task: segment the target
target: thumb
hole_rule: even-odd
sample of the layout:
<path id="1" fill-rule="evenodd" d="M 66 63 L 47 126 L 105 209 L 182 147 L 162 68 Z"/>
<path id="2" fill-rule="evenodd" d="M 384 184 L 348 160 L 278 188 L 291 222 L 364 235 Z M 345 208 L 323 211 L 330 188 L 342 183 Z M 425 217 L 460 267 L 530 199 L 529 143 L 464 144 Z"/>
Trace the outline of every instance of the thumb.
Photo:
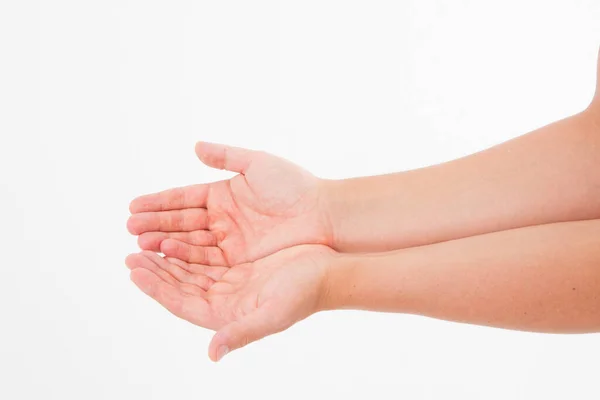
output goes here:
<path id="1" fill-rule="evenodd" d="M 209 355 L 210 359 L 216 362 L 224 357 L 228 353 L 279 331 L 273 323 L 272 316 L 264 309 L 259 309 L 237 321 L 234 321 L 224 326 L 214 335 L 209 346 Z"/>
<path id="2" fill-rule="evenodd" d="M 248 168 L 257 152 L 252 150 L 219 144 L 206 142 L 198 142 L 195 147 L 195 151 L 199 159 L 205 164 L 213 168 L 222 169 L 243 174 Z"/>

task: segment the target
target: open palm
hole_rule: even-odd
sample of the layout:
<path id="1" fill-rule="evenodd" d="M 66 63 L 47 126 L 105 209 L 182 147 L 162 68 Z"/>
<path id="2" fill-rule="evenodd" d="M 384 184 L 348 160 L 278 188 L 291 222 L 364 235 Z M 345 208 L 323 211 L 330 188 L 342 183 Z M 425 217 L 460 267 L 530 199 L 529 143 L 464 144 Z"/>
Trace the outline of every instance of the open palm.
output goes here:
<path id="1" fill-rule="evenodd" d="M 327 268 L 336 253 L 328 247 L 317 245 L 307 245 L 286 249 L 252 263 L 246 263 L 227 268 L 186 263 L 178 259 L 161 257 L 154 252 L 146 251 L 128 256 L 126 265 L 132 270 L 131 279 L 139 288 L 177 316 L 197 325 L 217 331 L 209 347 L 209 357 L 216 362 L 230 351 L 242 347 L 251 342 L 281 331 L 321 309 L 325 291 Z"/>
<path id="2" fill-rule="evenodd" d="M 258 259 L 290 246 L 301 244 L 331 244 L 331 232 L 321 199 L 319 179 L 295 165 L 282 159 L 266 153 L 216 144 L 201 142 L 196 145 L 196 152 L 201 161 L 208 166 L 239 173 L 234 177 L 228 180 L 173 189 L 136 198 L 130 205 L 131 216 L 128 222 L 128 228 L 131 233 L 139 236 L 138 243 L 142 249 L 161 252 L 168 256 L 188 262 L 219 266 L 229 266 Z"/>

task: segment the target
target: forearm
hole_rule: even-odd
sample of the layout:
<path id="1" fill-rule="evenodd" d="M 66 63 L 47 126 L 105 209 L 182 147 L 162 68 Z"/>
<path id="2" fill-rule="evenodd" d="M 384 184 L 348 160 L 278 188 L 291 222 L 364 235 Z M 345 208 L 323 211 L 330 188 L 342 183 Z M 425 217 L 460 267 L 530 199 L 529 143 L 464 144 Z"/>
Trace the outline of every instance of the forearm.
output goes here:
<path id="1" fill-rule="evenodd" d="M 333 233 L 333 247 L 343 252 L 366 251 L 384 251 L 433 243 L 514 228 L 557 222 L 600 218 L 600 128 L 596 103 L 583 112 L 482 152 L 450 162 L 422 169 L 389 175 L 325 182 L 323 186 Z"/>
<path id="2" fill-rule="evenodd" d="M 448 320 L 515 329 L 548 332 L 600 332 L 600 220 L 587 221 L 562 223 L 510 230 L 437 244 L 373 255 L 341 255 L 330 269 L 324 307 L 329 310 L 341 308 L 418 314 Z"/>

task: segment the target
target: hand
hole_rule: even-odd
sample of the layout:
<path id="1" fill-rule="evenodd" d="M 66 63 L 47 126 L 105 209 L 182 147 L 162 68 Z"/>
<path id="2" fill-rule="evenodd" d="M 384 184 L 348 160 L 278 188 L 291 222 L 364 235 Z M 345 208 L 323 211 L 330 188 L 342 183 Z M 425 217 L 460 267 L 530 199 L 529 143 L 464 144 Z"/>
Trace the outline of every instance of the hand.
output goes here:
<path id="1" fill-rule="evenodd" d="M 128 228 L 131 233 L 139 236 L 138 242 L 141 249 L 155 251 L 187 262 L 221 266 L 229 266 L 256 260 L 290 246 L 302 244 L 318 244 L 331 245 L 332 235 L 322 197 L 321 180 L 291 163 L 270 154 L 222 145 L 199 142 L 196 147 L 196 152 L 201 161 L 208 166 L 240 173 L 228 180 L 173 189 L 136 198 L 130 205 L 131 216 L 128 222 Z"/>
<path id="2" fill-rule="evenodd" d="M 158 254 L 148 251 L 130 255 L 125 262 L 131 270 L 131 279 L 142 291 L 153 298 L 175 315 L 197 325 L 217 331 L 209 347 L 209 357 L 214 361 L 218 361 L 227 353 L 264 337 L 284 330 L 301 320 L 322 309 L 327 291 L 327 269 L 337 253 L 327 247 L 318 245 L 308 245 L 289 248 L 254 262 L 237 265 L 230 268 L 189 264 L 175 258 L 162 258 Z"/>

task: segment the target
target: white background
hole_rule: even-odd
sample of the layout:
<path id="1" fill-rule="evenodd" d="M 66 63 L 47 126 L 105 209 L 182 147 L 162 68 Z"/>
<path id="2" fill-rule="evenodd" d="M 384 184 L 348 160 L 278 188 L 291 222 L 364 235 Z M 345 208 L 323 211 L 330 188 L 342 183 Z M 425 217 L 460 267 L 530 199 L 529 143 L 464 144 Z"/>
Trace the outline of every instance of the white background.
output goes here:
<path id="1" fill-rule="evenodd" d="M 203 168 L 193 155 L 194 141 L 201 139 L 266 150 L 290 159 L 322 177 L 338 178 L 406 170 L 456 158 L 498 143 L 585 108 L 592 96 L 600 34 L 600 1 L 540 1 L 226 1 L 48 1 L 0 0 L 0 245 L 3 255 L 0 283 L 0 399 L 252 399 L 361 398 L 456 399 L 600 399 L 600 335 L 566 336 L 523 333 L 449 323 L 413 316 L 352 312 L 333 312 L 316 315 L 286 331 L 228 355 L 219 365 L 209 362 L 206 349 L 212 333 L 171 316 L 131 284 L 123 259 L 137 247 L 125 228 L 129 201 L 137 195 L 174 186 L 218 179 L 228 174 Z"/>

